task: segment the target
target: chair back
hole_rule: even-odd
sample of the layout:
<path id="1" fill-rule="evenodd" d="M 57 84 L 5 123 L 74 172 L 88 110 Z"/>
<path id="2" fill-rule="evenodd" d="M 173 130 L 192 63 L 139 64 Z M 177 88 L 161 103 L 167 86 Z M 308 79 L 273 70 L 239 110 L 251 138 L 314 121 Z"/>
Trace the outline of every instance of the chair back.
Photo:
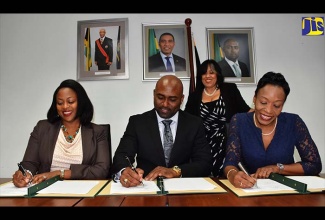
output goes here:
<path id="1" fill-rule="evenodd" d="M 108 145 L 110 156 L 110 169 L 108 177 L 111 178 L 112 174 L 111 175 L 112 163 L 112 157 L 113 157 L 112 153 L 111 140 L 110 125 L 111 124 L 99 124 L 105 128 L 107 135 Z"/>

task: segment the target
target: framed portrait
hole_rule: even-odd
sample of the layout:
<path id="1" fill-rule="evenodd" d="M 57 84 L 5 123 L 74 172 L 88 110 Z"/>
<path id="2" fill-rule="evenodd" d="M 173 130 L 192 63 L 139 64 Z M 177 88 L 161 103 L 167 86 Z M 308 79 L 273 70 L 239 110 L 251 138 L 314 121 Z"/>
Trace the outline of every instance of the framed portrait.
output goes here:
<path id="1" fill-rule="evenodd" d="M 189 79 L 190 75 L 189 63 L 188 40 L 187 36 L 186 27 L 184 23 L 158 23 L 154 24 L 146 23 L 142 23 L 143 47 L 143 81 L 153 81 L 158 79 L 162 76 L 171 74 L 175 75 L 181 79 Z"/>
<path id="2" fill-rule="evenodd" d="M 78 21 L 77 36 L 77 80 L 81 81 L 86 80 L 98 80 L 121 79 L 129 79 L 128 66 L 128 18 L 119 18 L 117 19 L 110 19 L 92 20 Z"/>
<path id="3" fill-rule="evenodd" d="M 209 59 L 213 59 L 218 62 L 222 70 L 222 74 L 225 78 L 225 82 L 233 82 L 237 84 L 256 84 L 256 77 L 255 64 L 256 66 L 254 51 L 254 37 L 253 28 L 206 28 L 208 55 Z"/>

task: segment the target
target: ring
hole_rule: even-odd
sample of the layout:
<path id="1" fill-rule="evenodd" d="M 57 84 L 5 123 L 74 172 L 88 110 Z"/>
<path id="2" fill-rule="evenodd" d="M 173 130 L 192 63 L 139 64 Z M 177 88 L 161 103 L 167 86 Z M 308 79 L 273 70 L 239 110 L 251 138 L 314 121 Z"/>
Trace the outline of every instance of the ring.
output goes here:
<path id="1" fill-rule="evenodd" d="M 124 179 L 124 182 L 127 183 L 128 181 L 128 179 Z"/>
<path id="2" fill-rule="evenodd" d="M 240 182 L 240 186 L 242 186 L 242 182 Z"/>

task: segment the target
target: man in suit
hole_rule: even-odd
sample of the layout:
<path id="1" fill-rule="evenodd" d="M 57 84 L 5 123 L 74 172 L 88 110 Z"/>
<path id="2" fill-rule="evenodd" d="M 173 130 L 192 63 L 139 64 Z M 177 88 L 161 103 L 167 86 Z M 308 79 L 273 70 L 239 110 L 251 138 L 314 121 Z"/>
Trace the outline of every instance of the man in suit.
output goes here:
<path id="1" fill-rule="evenodd" d="M 172 53 L 173 49 L 175 45 L 175 41 L 174 36 L 170 33 L 164 33 L 159 37 L 159 42 L 160 52 L 156 54 L 149 57 L 149 72 L 169 72 L 182 71 L 186 71 L 186 60 L 183 58 L 177 55 Z M 168 67 L 166 57 L 169 57 L 169 60 L 171 64 L 172 69 L 168 70 Z"/>
<path id="2" fill-rule="evenodd" d="M 250 75 L 249 69 L 245 63 L 238 60 L 239 56 L 239 43 L 234 39 L 228 38 L 224 43 L 222 48 L 224 55 L 225 53 L 225 58 L 218 62 L 222 70 L 222 75 L 225 77 L 249 77 Z"/>
<path id="3" fill-rule="evenodd" d="M 101 28 L 99 32 L 100 38 L 95 41 L 95 64 L 98 66 L 98 70 L 109 70 L 113 60 L 113 41 L 112 39 L 105 36 L 106 34 L 106 30 Z"/>
<path id="4" fill-rule="evenodd" d="M 143 179 L 148 181 L 153 180 L 160 176 L 167 178 L 186 177 L 204 177 L 210 175 L 212 168 L 212 157 L 208 143 L 205 134 L 203 123 L 200 117 L 192 115 L 180 109 L 182 103 L 184 98 L 183 91 L 183 85 L 180 79 L 174 75 L 165 75 L 158 80 L 153 93 L 154 97 L 154 109 L 148 111 L 141 114 L 134 115 L 129 118 L 128 124 L 115 153 L 113 160 L 112 171 L 115 181 L 120 181 L 124 187 L 138 186 Z M 163 120 L 171 118 L 172 122 L 170 126 L 174 142 L 167 164 L 163 146 L 164 127 Z M 136 161 L 137 167 L 136 172 L 132 170 L 126 157 L 129 158 L 132 164 Z"/>

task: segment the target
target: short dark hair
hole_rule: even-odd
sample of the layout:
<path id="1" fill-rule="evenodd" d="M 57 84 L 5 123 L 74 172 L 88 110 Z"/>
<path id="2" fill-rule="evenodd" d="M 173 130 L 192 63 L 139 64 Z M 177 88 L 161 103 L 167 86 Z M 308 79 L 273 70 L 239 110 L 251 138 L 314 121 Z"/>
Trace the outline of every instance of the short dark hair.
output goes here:
<path id="1" fill-rule="evenodd" d="M 222 75 L 222 71 L 220 66 L 215 60 L 211 59 L 207 59 L 197 68 L 196 85 L 196 90 L 202 92 L 204 88 L 204 86 L 202 82 L 202 75 L 206 73 L 209 66 L 212 66 L 213 68 L 217 73 L 217 87 L 220 88 L 220 87 L 224 82 L 224 76 Z"/>
<path id="2" fill-rule="evenodd" d="M 159 38 L 159 43 L 161 39 L 161 38 L 166 35 L 172 36 L 174 42 L 175 40 L 173 34 L 172 34 L 168 32 L 164 32 L 166 33 L 161 34 Z"/>
<path id="3" fill-rule="evenodd" d="M 58 91 L 62 88 L 69 88 L 75 91 L 77 95 L 78 104 L 76 117 L 79 117 L 81 125 L 88 125 L 92 121 L 93 117 L 94 110 L 93 105 L 87 94 L 85 90 L 80 83 L 76 81 L 71 79 L 67 79 L 67 80 L 62 81 L 60 85 L 58 86 L 53 95 L 53 98 L 52 103 L 49 109 L 47 114 L 47 118 L 50 123 L 53 123 L 61 119 L 58 116 L 58 114 L 56 106 L 56 98 Z"/>
<path id="4" fill-rule="evenodd" d="M 281 87 L 284 91 L 285 95 L 285 100 L 283 101 L 286 101 L 287 97 L 288 96 L 290 92 L 290 88 L 288 83 L 285 78 L 281 73 L 276 73 L 271 71 L 266 73 L 262 76 L 262 77 L 258 82 L 255 92 L 255 97 L 256 97 L 259 90 L 265 86 L 269 84 Z"/>

